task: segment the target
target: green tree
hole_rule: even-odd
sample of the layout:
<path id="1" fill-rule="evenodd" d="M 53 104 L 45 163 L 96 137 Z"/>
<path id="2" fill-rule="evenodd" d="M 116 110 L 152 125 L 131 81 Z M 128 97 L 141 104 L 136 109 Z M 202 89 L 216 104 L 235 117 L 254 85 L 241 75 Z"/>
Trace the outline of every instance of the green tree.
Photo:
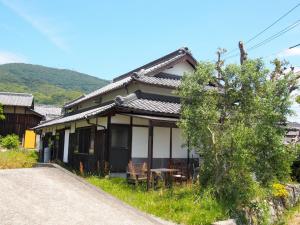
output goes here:
<path id="1" fill-rule="evenodd" d="M 179 91 L 182 101 L 181 113 L 182 117 L 179 125 L 183 130 L 184 135 L 189 141 L 190 146 L 199 152 L 203 159 L 201 164 L 200 181 L 202 187 L 207 188 L 212 187 L 217 197 L 231 203 L 236 207 L 245 206 L 256 196 L 257 187 L 269 185 L 273 181 L 283 181 L 289 178 L 291 164 L 294 159 L 294 148 L 284 146 L 283 141 L 285 131 L 283 125 L 287 116 L 292 113 L 290 109 L 291 104 L 290 93 L 296 89 L 296 79 L 293 73 L 284 74 L 281 69 L 281 64 L 278 60 L 274 60 L 275 70 L 271 74 L 262 61 L 258 60 L 245 60 L 242 65 L 230 65 L 224 66 L 222 62 L 215 65 L 208 62 L 199 62 L 196 72 L 184 76 Z"/>
<path id="2" fill-rule="evenodd" d="M 0 102 L 0 120 L 4 120 L 5 118 L 2 104 Z"/>

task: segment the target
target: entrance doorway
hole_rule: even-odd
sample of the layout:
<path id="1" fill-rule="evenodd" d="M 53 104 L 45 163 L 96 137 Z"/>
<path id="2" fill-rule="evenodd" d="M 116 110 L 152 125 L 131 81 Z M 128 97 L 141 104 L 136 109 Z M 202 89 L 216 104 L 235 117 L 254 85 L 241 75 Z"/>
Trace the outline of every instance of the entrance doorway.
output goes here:
<path id="1" fill-rule="evenodd" d="M 110 142 L 111 143 L 110 150 L 109 158 L 110 162 L 110 167 L 112 172 L 126 172 L 126 170 L 129 160 L 129 140 L 130 126 L 126 125 L 111 125 L 111 129 Z"/>

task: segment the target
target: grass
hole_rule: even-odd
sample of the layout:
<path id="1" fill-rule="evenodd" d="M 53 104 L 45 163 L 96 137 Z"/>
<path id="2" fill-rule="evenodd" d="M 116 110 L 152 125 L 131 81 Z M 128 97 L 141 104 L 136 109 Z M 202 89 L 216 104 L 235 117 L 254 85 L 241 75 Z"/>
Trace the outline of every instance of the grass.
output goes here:
<path id="1" fill-rule="evenodd" d="M 186 186 L 180 187 L 175 186 L 173 189 L 161 189 L 156 191 L 152 190 L 147 193 L 145 186 L 141 185 L 137 187 L 127 184 L 126 179 L 122 178 L 100 178 L 95 176 L 85 177 L 88 182 L 100 188 L 132 206 L 153 215 L 182 224 L 194 225 L 199 224 L 203 225 L 210 224 L 218 220 L 227 219 L 228 217 L 225 208 L 214 199 L 211 196 L 209 192 L 200 195 L 199 190 L 199 186 L 190 184 Z"/>
<path id="2" fill-rule="evenodd" d="M 5 151 L 0 151 L 0 169 L 4 169 L 21 168 L 29 168 L 36 164 L 38 157 L 37 152 L 34 150 L 9 150 Z"/>

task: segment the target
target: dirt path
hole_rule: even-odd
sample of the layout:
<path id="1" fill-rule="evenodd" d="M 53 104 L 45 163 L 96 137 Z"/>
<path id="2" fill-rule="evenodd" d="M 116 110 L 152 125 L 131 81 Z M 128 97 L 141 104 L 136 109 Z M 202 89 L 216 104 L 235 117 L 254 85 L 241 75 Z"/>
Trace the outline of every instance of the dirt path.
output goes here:
<path id="1" fill-rule="evenodd" d="M 288 225 L 300 225 L 300 213 L 299 212 L 297 213 L 290 219 L 289 220 L 287 224 Z"/>

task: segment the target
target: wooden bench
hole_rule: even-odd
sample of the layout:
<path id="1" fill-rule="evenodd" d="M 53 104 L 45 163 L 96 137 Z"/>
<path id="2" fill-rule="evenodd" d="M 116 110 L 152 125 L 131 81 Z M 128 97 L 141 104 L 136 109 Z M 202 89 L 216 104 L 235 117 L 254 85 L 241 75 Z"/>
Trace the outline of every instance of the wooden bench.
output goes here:
<path id="1" fill-rule="evenodd" d="M 144 182 L 148 181 L 147 180 L 147 164 L 145 163 L 132 163 L 132 161 L 130 161 L 128 165 L 127 172 L 127 182 L 134 185 Z"/>

